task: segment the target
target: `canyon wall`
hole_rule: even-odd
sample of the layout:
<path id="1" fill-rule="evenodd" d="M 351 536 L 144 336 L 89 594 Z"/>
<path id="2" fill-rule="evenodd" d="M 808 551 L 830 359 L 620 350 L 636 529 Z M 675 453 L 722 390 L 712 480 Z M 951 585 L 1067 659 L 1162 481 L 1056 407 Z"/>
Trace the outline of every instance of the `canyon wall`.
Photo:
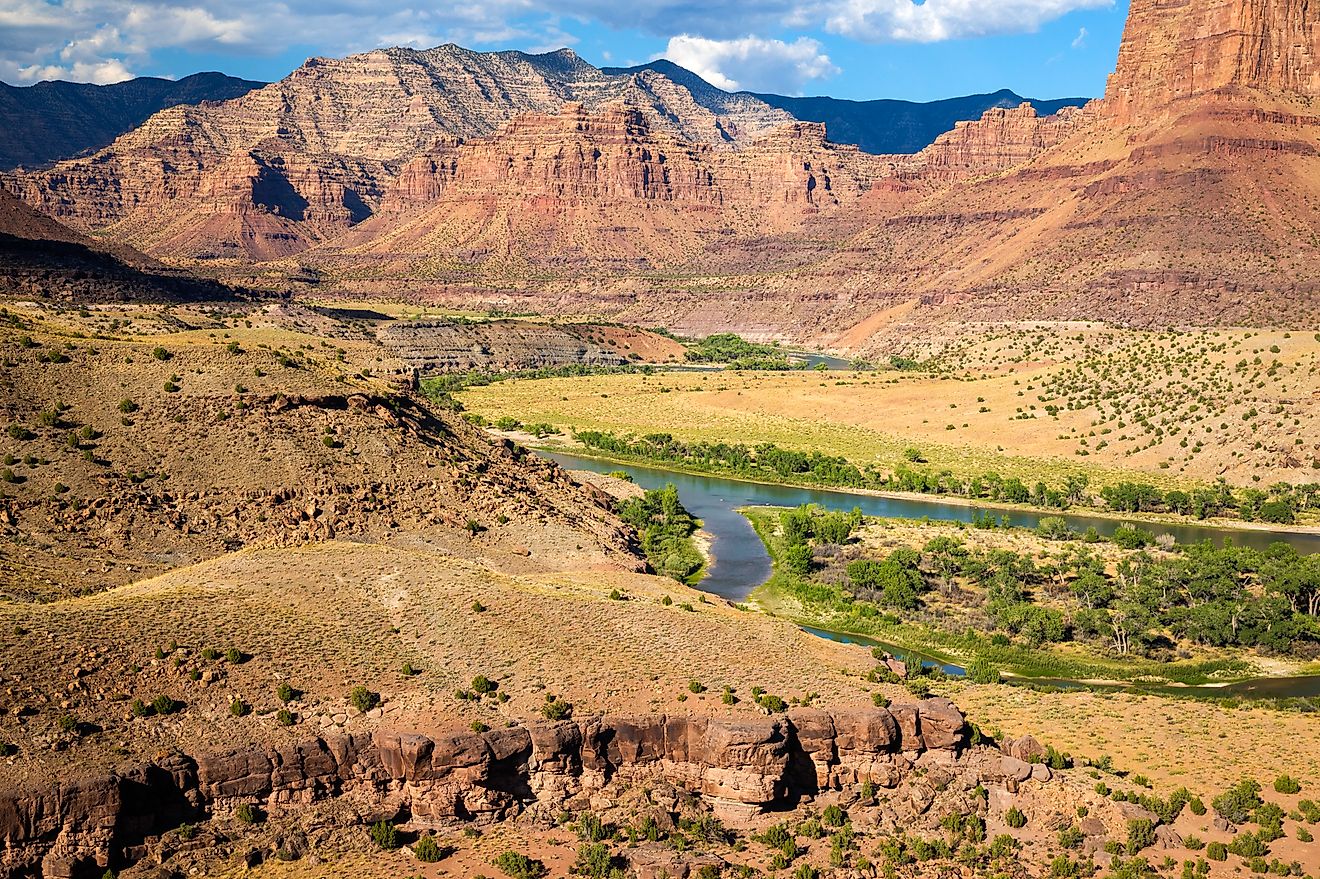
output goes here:
<path id="1" fill-rule="evenodd" d="M 109 229 L 116 238 L 152 252 L 206 259 L 270 260 L 285 257 L 341 233 L 373 214 L 402 165 L 440 143 L 489 136 L 520 113 L 550 113 L 573 101 L 597 111 L 611 101 L 627 102 L 656 129 L 691 142 L 730 145 L 751 141 L 793 117 L 749 96 L 697 94 L 651 70 L 625 75 L 607 75 L 566 49 L 538 56 L 515 52 L 480 53 L 448 45 L 428 50 L 383 49 L 339 59 L 313 57 L 284 79 L 230 101 L 166 109 L 91 157 L 61 162 L 49 170 L 8 178 L 6 185 L 36 208 L 82 231 Z"/>
<path id="2" fill-rule="evenodd" d="M 241 804 L 256 805 L 274 816 L 337 797 L 353 803 L 365 819 L 402 818 L 416 826 L 441 828 L 474 821 L 490 822 L 522 814 L 552 822 L 562 809 L 588 809 L 592 796 L 634 783 L 665 783 L 705 799 L 716 811 L 735 816 L 792 804 L 796 798 L 865 781 L 890 790 L 909 779 L 914 764 L 953 766 L 968 743 L 965 718 L 949 700 L 934 698 L 916 704 L 847 713 L 798 708 L 785 715 L 744 719 L 676 716 L 600 717 L 555 723 L 541 722 L 483 732 L 416 733 L 384 730 L 192 757 L 177 753 L 111 775 L 59 782 L 46 789 L 0 792 L 0 877 L 42 876 L 51 879 L 95 876 L 159 852 L 159 835 L 183 822 L 230 815 Z M 1027 777 L 1012 757 L 979 759 L 977 777 L 1004 782 Z"/>
<path id="3" fill-rule="evenodd" d="M 1001 173 L 1022 165 L 1081 130 L 1094 120 L 1094 114 L 1086 108 L 1064 107 L 1054 115 L 1040 116 L 1029 102 L 1013 108 L 991 108 L 978 120 L 957 123 L 953 130 L 939 136 L 934 143 L 911 156 L 888 156 L 888 176 L 931 181 L 946 184 L 981 175 Z"/>
<path id="4" fill-rule="evenodd" d="M 1115 73 L 1110 77 L 1102 109 L 1122 124 L 1161 110 L 1178 101 L 1223 90 L 1246 87 L 1268 93 L 1320 97 L 1320 10 L 1307 0 L 1132 0 Z"/>
<path id="5" fill-rule="evenodd" d="M 585 265 L 621 273 L 682 261 L 714 241 L 794 229 L 823 212 L 860 201 L 885 163 L 876 157 L 829 143 L 823 125 L 792 122 L 734 150 L 681 140 L 652 124 L 640 109 L 616 102 L 596 112 L 574 102 L 554 114 L 528 114 L 514 119 L 495 136 L 464 142 L 445 141 L 405 166 L 374 217 L 306 257 L 308 261 L 340 271 L 434 277 L 464 265 L 482 264 L 492 271 L 525 272 L 528 265 L 557 267 L 579 274 Z"/>

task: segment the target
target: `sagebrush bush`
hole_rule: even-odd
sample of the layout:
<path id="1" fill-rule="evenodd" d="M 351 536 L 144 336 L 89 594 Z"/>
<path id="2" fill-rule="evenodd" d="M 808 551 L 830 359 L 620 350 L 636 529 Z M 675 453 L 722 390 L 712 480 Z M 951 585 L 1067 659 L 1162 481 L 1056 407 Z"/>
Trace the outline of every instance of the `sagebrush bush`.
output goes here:
<path id="1" fill-rule="evenodd" d="M 511 879 L 541 879 L 547 875 L 548 871 L 544 863 L 512 850 L 506 850 L 493 861 L 494 865 L 502 872 Z"/>
<path id="2" fill-rule="evenodd" d="M 380 701 L 379 694 L 371 691 L 364 686 L 356 686 L 349 692 L 348 699 L 349 705 L 359 711 L 364 713 L 376 707 Z"/>
<path id="3" fill-rule="evenodd" d="M 570 719 L 573 711 L 573 705 L 552 695 L 547 695 L 541 709 L 542 716 L 548 720 L 557 721 Z"/>

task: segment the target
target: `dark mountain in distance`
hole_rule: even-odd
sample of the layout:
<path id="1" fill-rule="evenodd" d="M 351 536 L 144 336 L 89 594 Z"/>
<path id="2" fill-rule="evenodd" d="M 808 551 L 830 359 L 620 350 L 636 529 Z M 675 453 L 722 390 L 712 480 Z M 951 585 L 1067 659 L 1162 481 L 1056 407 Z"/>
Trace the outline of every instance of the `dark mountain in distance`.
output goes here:
<path id="1" fill-rule="evenodd" d="M 804 121 L 824 123 L 832 142 L 855 145 L 867 152 L 881 154 L 906 154 L 918 152 L 933 143 L 939 135 L 952 130 L 959 121 L 979 120 L 988 109 L 1011 108 L 1028 102 L 1041 116 L 1053 115 L 1063 107 L 1081 107 L 1089 98 L 1070 98 L 1043 100 L 1022 97 L 1010 90 L 1004 89 L 993 93 L 951 98 L 926 103 L 887 99 L 855 101 L 824 97 L 790 97 L 772 94 L 750 93 L 759 99 Z"/>
<path id="2" fill-rule="evenodd" d="M 958 121 L 978 120 L 988 109 L 1016 107 L 1023 103 L 1030 103 L 1039 115 L 1052 115 L 1063 107 L 1084 105 L 1089 98 L 1070 98 L 1043 100 L 1022 97 L 1007 89 L 994 92 L 922 103 L 889 99 L 856 101 L 824 97 L 791 97 L 769 93 L 739 92 L 736 96 L 712 85 L 696 74 L 666 59 L 628 68 L 601 68 L 606 75 L 634 74 L 644 70 L 653 70 L 684 86 L 695 95 L 702 94 L 708 102 L 718 102 L 721 94 L 731 101 L 737 96 L 754 97 L 803 121 L 825 123 L 830 142 L 854 145 L 867 152 L 878 154 L 911 154 L 929 146 L 941 134 L 953 129 Z"/>
<path id="3" fill-rule="evenodd" d="M 0 170 L 10 170 L 19 166 L 38 167 L 108 145 L 121 133 L 134 129 L 157 111 L 176 105 L 225 100 L 243 95 L 265 84 L 211 72 L 203 72 L 176 81 L 145 76 L 106 86 L 51 80 L 20 88 L 0 82 Z"/>

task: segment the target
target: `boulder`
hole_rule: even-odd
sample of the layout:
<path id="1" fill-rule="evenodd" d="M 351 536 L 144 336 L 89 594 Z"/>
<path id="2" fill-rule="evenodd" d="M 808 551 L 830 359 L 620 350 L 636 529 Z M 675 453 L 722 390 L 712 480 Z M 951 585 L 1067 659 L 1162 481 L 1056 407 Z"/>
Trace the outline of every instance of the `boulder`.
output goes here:
<path id="1" fill-rule="evenodd" d="M 1000 770 L 1004 779 L 1011 779 L 1020 783 L 1031 777 L 1032 773 L 1032 765 L 1014 757 L 1004 755 L 1000 761 Z"/>
<path id="2" fill-rule="evenodd" d="M 966 742 L 966 720 L 960 710 L 948 699 L 935 697 L 923 700 L 918 705 L 921 738 L 924 749 L 958 751 Z"/>
<path id="3" fill-rule="evenodd" d="M 1172 828 L 1166 825 L 1161 825 L 1155 829 L 1155 836 L 1156 844 L 1159 848 L 1169 850 L 1176 849 L 1180 849 L 1184 847 L 1184 841 L 1181 835 Z"/>
<path id="4" fill-rule="evenodd" d="M 1044 760 L 1047 755 L 1047 749 L 1032 736 L 1026 735 L 1020 738 L 1006 741 L 1003 747 L 1004 753 L 1026 762 L 1038 762 Z"/>

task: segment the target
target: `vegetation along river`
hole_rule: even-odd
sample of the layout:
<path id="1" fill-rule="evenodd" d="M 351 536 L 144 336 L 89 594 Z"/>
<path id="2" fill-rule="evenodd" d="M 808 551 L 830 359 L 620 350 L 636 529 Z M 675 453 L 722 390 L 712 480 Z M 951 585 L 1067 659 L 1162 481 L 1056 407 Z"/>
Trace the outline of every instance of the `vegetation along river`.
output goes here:
<path id="1" fill-rule="evenodd" d="M 563 453 L 539 452 L 567 468 L 605 473 L 626 472 L 641 488 L 656 489 L 674 483 L 686 508 L 704 523 L 704 530 L 710 535 L 713 560 L 700 588 L 735 602 L 743 602 L 772 575 L 771 558 L 747 519 L 737 511 L 748 506 L 792 507 L 812 503 L 831 510 L 849 510 L 856 507 L 868 516 L 971 522 L 977 507 L 924 498 L 897 498 L 843 491 L 757 483 L 667 470 L 628 463 L 618 463 Z M 1275 542 L 1286 542 L 1302 553 L 1320 553 L 1320 534 L 1245 528 L 1230 528 L 1143 522 L 1143 526 L 1157 534 L 1168 533 L 1180 543 L 1189 544 L 1209 540 L 1221 546 L 1227 538 L 1239 545 L 1262 549 Z M 1220 685 L 1197 686 L 1123 685 L 1172 694 L 1254 698 L 1320 697 L 1320 675 L 1253 678 Z M 1002 510 L 1010 525 L 1035 528 L 1043 517 L 1061 517 L 1079 533 L 1091 527 L 1107 537 L 1122 523 L 1119 519 L 1079 514 Z M 901 645 L 884 645 L 865 637 L 833 633 L 806 627 L 810 634 L 863 645 L 888 647 L 894 653 L 913 654 Z M 933 657 L 922 658 L 954 675 L 962 674 L 961 667 Z M 1063 687 L 1081 685 L 1071 680 L 1036 678 L 1032 682 Z"/>

